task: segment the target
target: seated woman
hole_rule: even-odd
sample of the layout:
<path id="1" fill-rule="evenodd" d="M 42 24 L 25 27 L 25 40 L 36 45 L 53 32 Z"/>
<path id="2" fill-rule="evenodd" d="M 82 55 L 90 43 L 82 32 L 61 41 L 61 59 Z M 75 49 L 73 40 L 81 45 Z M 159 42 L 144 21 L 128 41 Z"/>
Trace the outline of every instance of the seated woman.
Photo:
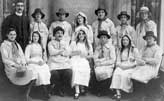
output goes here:
<path id="1" fill-rule="evenodd" d="M 109 43 L 108 38 L 109 40 L 110 36 L 107 32 L 108 31 L 99 31 L 99 33 L 97 37 L 100 39 L 99 44 L 96 48 L 94 55 L 95 69 L 95 73 L 97 81 L 97 88 L 98 96 L 101 96 L 102 92 L 105 92 L 102 90 L 105 90 L 109 84 L 110 79 L 112 75 L 115 61 L 116 60 L 115 49 L 113 45 Z"/>
<path id="2" fill-rule="evenodd" d="M 156 43 L 157 37 L 155 36 L 153 31 L 147 31 L 145 36 L 143 36 L 143 38 L 147 43 L 147 45 L 143 48 L 142 53 L 142 57 L 140 61 L 142 62 L 141 66 L 137 66 L 135 69 L 135 72 L 132 73 L 132 77 L 131 78 L 143 83 L 148 83 L 152 78 L 156 78 L 158 74 L 159 69 L 161 60 L 162 58 L 162 50 Z"/>
<path id="3" fill-rule="evenodd" d="M 128 35 L 124 35 L 121 39 L 121 47 L 118 53 L 116 65 L 116 69 L 115 70 L 112 78 L 112 82 L 110 87 L 111 89 L 115 89 L 116 90 L 116 94 L 114 95 L 114 99 L 115 97 L 118 101 L 121 97 L 121 92 L 120 92 L 121 90 L 127 92 L 127 93 L 132 92 L 132 86 L 133 86 L 132 82 L 130 78 L 131 73 L 134 72 L 134 67 L 136 67 L 136 59 L 137 59 L 141 58 L 138 56 L 140 56 L 137 48 L 134 48 L 132 45 L 132 41 L 130 36 Z"/>
<path id="4" fill-rule="evenodd" d="M 50 83 L 50 76 L 51 76 L 50 74 L 49 67 L 45 62 L 43 59 L 43 48 L 41 46 L 41 37 L 39 33 L 40 32 L 35 31 L 37 32 L 33 32 L 32 35 L 32 43 L 27 46 L 25 50 L 25 56 L 28 66 L 28 68 L 32 69 L 33 73 L 33 75 L 36 79 L 35 85 L 40 86 L 42 86 L 45 92 L 45 97 L 48 98 L 50 97 L 48 93 L 48 86 Z"/>
<path id="5" fill-rule="evenodd" d="M 71 54 L 71 61 L 73 74 L 72 81 L 72 85 L 75 89 L 75 93 L 74 98 L 77 99 L 79 98 L 80 90 L 80 86 L 82 86 L 81 93 L 85 93 L 83 88 L 85 87 L 83 86 L 88 87 L 90 79 L 90 68 L 89 61 L 86 59 L 91 57 L 93 53 L 92 45 L 89 43 L 87 38 L 86 31 L 85 29 L 79 29 L 77 33 L 77 37 L 76 37 L 75 41 L 72 42 L 70 46 L 71 51 L 70 56 Z"/>
<path id="6" fill-rule="evenodd" d="M 25 85 L 29 84 L 29 87 L 26 94 L 26 98 L 28 99 L 29 94 L 28 92 L 30 88 L 30 87 L 33 83 L 35 78 L 31 75 L 34 75 L 32 74 L 32 70 L 28 69 L 28 67 L 26 65 L 25 57 L 21 47 L 20 47 L 19 43 L 17 43 L 15 39 L 16 39 L 17 35 L 16 30 L 13 28 L 9 28 L 6 34 L 7 35 L 7 39 L 3 41 L 3 43 L 1 45 L 0 49 L 2 57 L 2 60 L 4 64 L 5 68 L 5 72 L 8 78 L 13 84 L 18 85 Z M 22 70 L 22 74 L 21 72 Z"/>

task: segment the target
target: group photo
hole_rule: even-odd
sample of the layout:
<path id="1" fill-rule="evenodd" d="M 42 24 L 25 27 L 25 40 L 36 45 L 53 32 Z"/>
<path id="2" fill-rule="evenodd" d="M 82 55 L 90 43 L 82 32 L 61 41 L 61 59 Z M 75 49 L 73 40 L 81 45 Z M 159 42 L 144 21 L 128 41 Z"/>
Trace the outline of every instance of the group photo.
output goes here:
<path id="1" fill-rule="evenodd" d="M 164 101 L 164 45 L 163 35 L 164 27 L 164 0 L 0 0 L 0 65 L 0 101 L 80 101 Z"/>

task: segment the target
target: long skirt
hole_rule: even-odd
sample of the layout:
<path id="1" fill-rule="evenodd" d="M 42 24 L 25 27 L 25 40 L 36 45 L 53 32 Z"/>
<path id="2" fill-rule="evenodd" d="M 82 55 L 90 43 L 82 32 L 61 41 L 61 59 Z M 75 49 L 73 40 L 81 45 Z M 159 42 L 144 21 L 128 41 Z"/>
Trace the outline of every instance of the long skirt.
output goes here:
<path id="1" fill-rule="evenodd" d="M 33 72 L 33 75 L 36 79 L 36 84 L 37 86 L 42 85 L 46 85 L 50 84 L 50 80 L 51 74 L 50 73 L 49 66 L 46 64 L 42 65 L 42 66 L 35 64 L 30 64 L 29 63 L 28 68 L 31 68 Z M 33 58 L 33 60 L 38 60 L 38 61 L 41 59 Z"/>
<path id="2" fill-rule="evenodd" d="M 116 68 L 116 70 L 114 72 L 111 85 L 110 88 L 113 89 L 119 89 L 124 91 L 128 93 L 132 92 L 133 90 L 133 84 L 130 77 L 131 77 L 131 73 L 135 70 L 131 69 L 124 70 L 120 68 Z"/>
<path id="3" fill-rule="evenodd" d="M 72 59 L 71 57 L 72 72 L 73 72 L 72 79 L 72 86 L 78 85 L 87 86 L 89 85 L 90 75 L 90 66 L 88 60 L 84 58 L 76 57 L 78 58 L 74 57 Z"/>
<path id="4" fill-rule="evenodd" d="M 155 71 L 157 71 L 155 66 L 146 65 L 144 66 L 137 66 L 134 70 L 134 71 L 131 76 L 131 78 L 143 83 L 148 83 L 148 81 L 157 76 L 157 72 Z"/>

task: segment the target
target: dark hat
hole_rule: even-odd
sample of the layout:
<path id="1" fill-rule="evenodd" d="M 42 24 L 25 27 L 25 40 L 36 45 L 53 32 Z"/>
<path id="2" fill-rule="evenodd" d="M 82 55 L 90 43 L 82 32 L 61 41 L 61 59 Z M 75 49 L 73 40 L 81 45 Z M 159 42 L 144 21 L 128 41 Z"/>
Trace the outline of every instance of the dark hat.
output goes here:
<path id="1" fill-rule="evenodd" d="M 41 10 L 40 8 L 36 8 L 34 12 L 33 12 L 31 16 L 34 18 L 36 17 L 34 16 L 38 13 L 42 14 L 41 15 L 41 19 L 42 19 L 46 16 L 45 15 Z"/>
<path id="2" fill-rule="evenodd" d="M 56 12 L 56 15 L 59 16 L 59 14 L 65 14 L 66 17 L 70 16 L 68 15 L 70 14 L 63 9 L 65 8 L 60 8 L 58 12 Z"/>
<path id="3" fill-rule="evenodd" d="M 102 30 L 100 31 L 99 32 L 97 36 L 99 39 L 102 35 L 106 35 L 108 38 L 109 40 L 110 36 L 107 31 L 103 30 Z"/>
<path id="4" fill-rule="evenodd" d="M 53 31 L 53 37 L 55 35 L 57 31 L 62 31 L 64 35 L 64 31 L 65 32 L 63 28 L 59 26 L 58 26 L 54 28 Z"/>
<path id="5" fill-rule="evenodd" d="M 99 7 L 99 8 L 95 10 L 95 14 L 98 15 L 98 11 L 100 10 L 104 10 L 105 14 L 106 17 L 108 13 L 107 12 L 105 8 L 103 7 Z"/>
<path id="6" fill-rule="evenodd" d="M 147 36 L 151 36 L 154 37 L 155 40 L 158 38 L 155 36 L 153 31 L 147 31 L 145 36 L 143 36 L 143 38 L 145 41 Z"/>
<path id="7" fill-rule="evenodd" d="M 120 21 L 121 16 L 124 15 L 128 18 L 126 19 L 129 20 L 130 19 L 130 15 L 126 12 L 128 11 L 121 11 L 120 14 L 119 13 L 117 17 Z"/>

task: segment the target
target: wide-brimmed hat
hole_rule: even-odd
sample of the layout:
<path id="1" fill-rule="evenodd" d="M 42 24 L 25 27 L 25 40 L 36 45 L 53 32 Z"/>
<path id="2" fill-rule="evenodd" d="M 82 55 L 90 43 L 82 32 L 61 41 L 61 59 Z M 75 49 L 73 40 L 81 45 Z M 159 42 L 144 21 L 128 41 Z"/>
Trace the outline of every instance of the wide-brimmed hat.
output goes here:
<path id="1" fill-rule="evenodd" d="M 78 15 L 79 16 L 80 16 L 84 17 L 85 21 L 84 23 L 87 24 L 88 23 L 87 20 L 87 15 L 86 17 L 85 13 L 81 12 L 78 12 L 76 15 L 75 20 L 75 24 L 77 20 Z"/>
<path id="2" fill-rule="evenodd" d="M 117 17 L 120 21 L 121 16 L 124 15 L 128 18 L 126 19 L 129 20 L 130 19 L 130 15 L 126 12 L 128 11 L 121 11 L 120 14 L 119 13 Z"/>
<path id="3" fill-rule="evenodd" d="M 12 75 L 10 79 L 11 82 L 16 85 L 25 85 L 29 83 L 33 78 L 33 72 L 34 71 L 30 70 L 27 69 L 24 74 L 23 77 L 18 77 L 16 76 L 16 72 L 12 74 L 10 75 Z"/>
<path id="4" fill-rule="evenodd" d="M 106 17 L 108 13 L 107 12 L 105 8 L 103 7 L 99 7 L 99 8 L 95 10 L 95 14 L 98 15 L 98 11 L 103 10 L 104 10 L 105 14 Z"/>
<path id="5" fill-rule="evenodd" d="M 36 8 L 32 14 L 31 16 L 34 18 L 35 18 L 35 15 L 39 13 L 41 14 L 41 18 L 42 20 L 45 16 L 45 15 L 41 10 L 40 8 Z"/>
<path id="6" fill-rule="evenodd" d="M 147 31 L 145 35 L 144 37 L 143 35 L 143 38 L 145 41 L 147 36 L 152 36 L 156 41 L 157 37 L 153 34 L 155 33 L 152 31 Z"/>
<path id="7" fill-rule="evenodd" d="M 56 15 L 59 16 L 59 14 L 65 14 L 66 17 L 70 16 L 69 15 L 69 13 L 65 11 L 65 9 L 64 8 L 60 8 L 58 11 L 57 13 L 56 11 Z"/>
<path id="8" fill-rule="evenodd" d="M 108 33 L 107 31 L 103 30 L 99 31 L 99 32 L 97 36 L 99 38 L 103 35 L 107 36 L 109 40 L 110 36 L 111 37 Z"/>
<path id="9" fill-rule="evenodd" d="M 140 12 L 149 12 L 149 8 L 145 6 L 144 6 L 140 8 Z"/>

